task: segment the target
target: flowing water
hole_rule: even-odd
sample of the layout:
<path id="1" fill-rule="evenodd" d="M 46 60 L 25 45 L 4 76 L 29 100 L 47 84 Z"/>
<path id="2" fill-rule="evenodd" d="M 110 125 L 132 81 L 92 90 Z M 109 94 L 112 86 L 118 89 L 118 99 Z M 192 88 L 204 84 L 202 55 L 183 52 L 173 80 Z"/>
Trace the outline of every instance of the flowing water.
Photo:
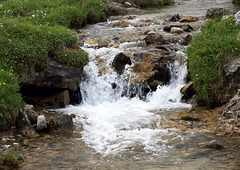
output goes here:
<path id="1" fill-rule="evenodd" d="M 140 11 L 141 14 L 128 21 L 130 25 L 125 28 L 113 27 L 113 24 L 121 20 L 121 17 L 112 17 L 106 22 L 92 25 L 80 30 L 82 38 L 79 42 L 83 45 L 83 49 L 89 53 L 90 61 L 84 69 L 83 81 L 80 85 L 82 100 L 81 104 L 57 110 L 60 114 L 74 114 L 75 132 L 70 136 L 40 134 L 40 139 L 23 139 L 19 137 L 8 136 L 4 140 L 19 142 L 24 155 L 24 161 L 19 169 L 206 169 L 240 169 L 240 153 L 239 138 L 228 139 L 216 136 L 210 131 L 215 124 L 217 117 L 209 110 L 194 108 L 189 104 L 182 103 L 180 90 L 184 85 L 187 72 L 186 65 L 182 62 L 185 58 L 184 53 L 185 47 L 176 43 L 171 45 L 178 49 L 171 52 L 176 61 L 168 65 L 171 71 L 171 81 L 166 85 L 158 87 L 156 91 L 143 95 L 146 84 L 134 84 L 129 81 L 133 75 L 131 66 L 127 65 L 122 75 L 117 74 L 112 67 L 113 58 L 120 52 L 127 52 L 132 53 L 148 49 L 143 40 L 143 32 L 149 29 L 154 29 L 166 36 L 172 36 L 161 31 L 170 14 L 190 15 L 199 17 L 199 21 L 193 26 L 197 27 L 202 25 L 206 9 L 217 6 L 236 12 L 237 8 L 232 5 L 230 0 L 189 0 L 187 1 L 176 1 L 176 5 L 158 9 L 150 9 L 146 11 Z M 225 149 L 219 150 L 203 147 L 212 140 L 217 140 Z M 108 39 L 113 45 L 109 47 L 100 47 L 95 43 L 89 43 L 94 40 L 98 41 L 102 39 Z M 185 121 L 181 120 L 182 115 L 199 117 L 195 120 Z M 131 96 L 134 90 L 135 97 Z"/>

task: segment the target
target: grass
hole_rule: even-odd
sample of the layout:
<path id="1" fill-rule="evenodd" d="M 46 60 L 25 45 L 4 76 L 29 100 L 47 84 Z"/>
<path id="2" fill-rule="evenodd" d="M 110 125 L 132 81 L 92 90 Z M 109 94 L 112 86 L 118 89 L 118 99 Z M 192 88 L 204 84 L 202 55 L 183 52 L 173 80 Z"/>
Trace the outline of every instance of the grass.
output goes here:
<path id="1" fill-rule="evenodd" d="M 204 100 L 206 104 L 210 106 L 214 106 L 219 103 L 218 98 L 224 85 L 224 74 L 223 69 L 224 65 L 233 58 L 239 57 L 240 51 L 240 43 L 237 39 L 237 35 L 240 31 L 240 25 L 235 25 L 234 18 L 230 17 L 226 19 L 217 19 L 208 21 L 201 33 L 197 35 L 187 48 L 188 64 L 189 69 L 194 86 L 196 90 L 200 97 Z"/>
<path id="2" fill-rule="evenodd" d="M 10 169 L 14 169 L 18 167 L 20 156 L 18 152 L 13 151 L 10 151 L 6 152 L 0 152 L 0 169 L 6 170 Z"/>

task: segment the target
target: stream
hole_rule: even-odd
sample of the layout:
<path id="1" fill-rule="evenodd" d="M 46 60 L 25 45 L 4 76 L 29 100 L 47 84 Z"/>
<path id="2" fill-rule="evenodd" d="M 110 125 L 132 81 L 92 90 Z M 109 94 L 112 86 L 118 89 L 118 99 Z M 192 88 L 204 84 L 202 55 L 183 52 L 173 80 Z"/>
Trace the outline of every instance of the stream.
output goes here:
<path id="1" fill-rule="evenodd" d="M 111 65 L 115 56 L 122 52 L 131 54 L 149 49 L 143 40 L 145 30 L 155 30 L 166 37 L 180 37 L 163 31 L 163 27 L 172 23 L 167 21 L 171 15 L 176 14 L 183 16 L 194 16 L 198 18 L 198 22 L 190 23 L 195 30 L 190 33 L 194 35 L 204 23 L 206 10 L 212 7 L 222 7 L 235 13 L 240 8 L 233 5 L 230 0 L 175 0 L 176 5 L 169 6 L 158 9 L 148 9 L 139 11 L 134 17 L 110 17 L 107 22 L 90 25 L 77 31 L 82 48 L 89 53 L 90 62 L 84 68 L 83 80 L 80 85 L 82 97 L 82 103 L 78 105 L 71 105 L 65 108 L 54 110 L 57 114 L 75 114 L 74 120 L 75 128 L 73 135 L 49 134 L 42 133 L 38 139 L 25 139 L 20 136 L 4 136 L 5 141 L 21 145 L 24 162 L 20 165 L 20 169 L 134 169 L 208 169 L 240 169 L 240 139 L 218 136 L 212 133 L 218 118 L 214 111 L 203 108 L 195 108 L 190 104 L 182 103 L 180 89 L 186 84 L 185 79 L 187 72 L 184 53 L 186 46 L 176 43 L 170 43 L 171 53 L 174 57 L 174 62 L 168 64 L 171 75 L 170 82 L 162 86 L 158 86 L 157 90 L 144 95 L 144 90 L 148 87 L 143 83 L 130 83 L 134 75 L 131 65 L 126 65 L 122 75 L 118 74 Z M 114 24 L 123 20 L 130 24 L 125 28 L 115 27 Z M 221 148 L 212 147 L 211 143 L 217 143 Z M 101 47 L 100 42 L 109 44 Z"/>

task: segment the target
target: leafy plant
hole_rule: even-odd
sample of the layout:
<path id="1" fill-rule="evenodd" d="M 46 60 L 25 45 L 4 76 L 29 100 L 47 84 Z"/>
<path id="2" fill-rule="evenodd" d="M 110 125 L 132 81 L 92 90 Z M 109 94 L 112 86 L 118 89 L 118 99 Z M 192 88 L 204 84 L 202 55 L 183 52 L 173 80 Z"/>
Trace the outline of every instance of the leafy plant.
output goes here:
<path id="1" fill-rule="evenodd" d="M 0 169 L 8 169 L 17 168 L 18 164 L 19 164 L 19 160 L 20 156 L 18 152 L 12 151 L 8 151 L 10 152 L 0 152 Z"/>
<path id="2" fill-rule="evenodd" d="M 14 109 L 19 109 L 23 107 L 24 104 L 23 103 L 21 95 L 19 92 L 20 86 L 19 88 L 18 79 L 17 81 L 18 76 L 10 71 L 8 70 L 4 70 L 3 68 L 5 67 L 3 61 L 1 61 L 0 66 L 2 68 L 0 71 L 0 116 L 0 129 L 4 127 L 7 123 L 7 122 L 11 124 L 13 120 L 13 116 L 15 115 L 11 114 L 16 110 Z"/>
<path id="3" fill-rule="evenodd" d="M 228 18 L 220 20 L 222 19 L 211 20 L 207 22 L 205 27 L 200 34 L 198 34 L 190 44 L 187 49 L 188 62 L 188 66 L 194 86 L 196 90 L 199 95 L 205 102 L 207 105 L 211 106 L 218 102 L 218 97 L 223 86 L 224 78 L 223 67 L 231 58 L 235 57 L 239 57 L 240 51 L 240 44 L 237 39 L 237 35 L 240 30 L 240 25 L 235 25 L 233 16 Z"/>

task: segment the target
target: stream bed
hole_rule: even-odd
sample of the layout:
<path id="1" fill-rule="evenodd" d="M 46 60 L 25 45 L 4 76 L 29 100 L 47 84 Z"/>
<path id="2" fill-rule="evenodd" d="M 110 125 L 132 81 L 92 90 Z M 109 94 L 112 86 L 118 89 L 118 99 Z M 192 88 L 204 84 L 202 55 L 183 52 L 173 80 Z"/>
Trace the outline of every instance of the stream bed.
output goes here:
<path id="1" fill-rule="evenodd" d="M 129 82 L 133 76 L 131 65 L 126 65 L 122 75 L 118 74 L 112 67 L 112 63 L 116 55 L 122 52 L 127 53 L 134 53 L 149 50 L 143 40 L 145 31 L 154 30 L 162 34 L 166 37 L 179 37 L 179 35 L 163 32 L 163 27 L 170 23 L 166 20 L 175 13 L 184 16 L 194 16 L 198 18 L 197 22 L 191 23 L 194 30 L 191 34 L 197 33 L 205 21 L 205 11 L 212 7 L 222 7 L 236 13 L 239 7 L 234 6 L 230 0 L 178 0 L 174 5 L 158 9 L 148 9 L 140 11 L 138 15 L 130 17 L 122 16 L 110 17 L 108 21 L 88 26 L 77 31 L 82 48 L 89 53 L 90 61 L 84 69 L 83 81 L 80 85 L 83 102 L 79 105 L 72 105 L 62 109 L 54 110 L 55 114 L 72 114 L 76 116 L 74 119 L 75 129 L 72 135 L 51 134 L 41 133 L 38 139 L 26 139 L 20 136 L 3 135 L 4 146 L 12 145 L 19 146 L 24 160 L 19 169 L 137 169 L 212 169 L 240 169 L 240 138 L 221 137 L 213 134 L 218 116 L 215 111 L 204 108 L 195 108 L 190 104 L 182 103 L 180 89 L 184 86 L 187 73 L 184 51 L 186 46 L 176 43 L 170 44 L 175 61 L 168 66 L 171 71 L 171 79 L 168 84 L 159 87 L 154 91 L 142 96 L 145 84 L 136 84 Z M 127 22 L 128 26 L 121 28 L 113 25 L 123 20 Z M 107 43 L 108 45 L 100 46 L 100 42 Z"/>

